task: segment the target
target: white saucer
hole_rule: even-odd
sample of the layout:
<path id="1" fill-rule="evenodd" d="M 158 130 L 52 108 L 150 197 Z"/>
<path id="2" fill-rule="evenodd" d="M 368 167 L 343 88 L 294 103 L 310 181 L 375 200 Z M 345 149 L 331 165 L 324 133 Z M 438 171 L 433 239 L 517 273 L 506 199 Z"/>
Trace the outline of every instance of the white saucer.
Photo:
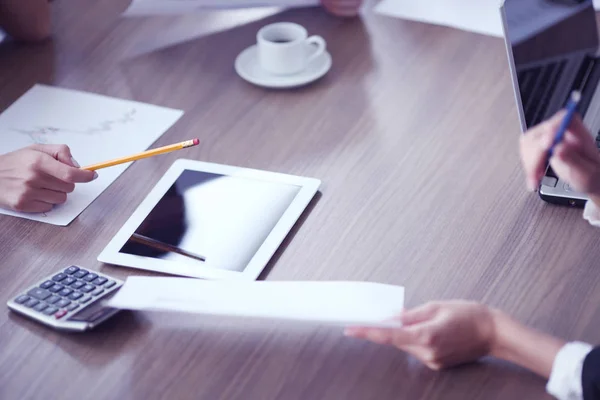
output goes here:
<path id="1" fill-rule="evenodd" d="M 315 81 L 323 76 L 330 70 L 332 63 L 332 58 L 328 52 L 324 53 L 309 64 L 306 69 L 301 72 L 294 75 L 284 76 L 273 75 L 263 70 L 258 63 L 257 50 L 257 45 L 253 45 L 239 54 L 235 61 L 235 71 L 245 80 L 256 85 L 268 88 L 292 88 L 302 86 Z"/>

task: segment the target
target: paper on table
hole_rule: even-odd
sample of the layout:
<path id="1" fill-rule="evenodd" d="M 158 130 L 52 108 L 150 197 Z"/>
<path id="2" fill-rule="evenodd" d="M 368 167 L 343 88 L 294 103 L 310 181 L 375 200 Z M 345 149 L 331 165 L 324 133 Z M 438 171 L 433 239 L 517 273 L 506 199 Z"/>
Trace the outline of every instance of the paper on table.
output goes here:
<path id="1" fill-rule="evenodd" d="M 208 9 L 235 9 L 246 8 L 269 7 L 287 8 L 300 7 L 309 7 L 319 5 L 319 0 L 133 0 L 129 7 L 123 14 L 125 16 L 139 16 L 158 15 L 181 14 Z"/>
<path id="2" fill-rule="evenodd" d="M 0 143 L 0 155 L 37 143 L 46 144 L 67 144 L 78 163 L 83 166 L 143 151 L 155 141 L 181 117 L 182 111 L 76 91 L 39 85 L 37 84 L 0 115 L 0 132 L 2 136 Z M 98 171 L 99 177 L 91 183 L 78 184 L 74 192 L 70 194 L 66 203 L 56 207 L 46 214 L 35 214 L 19 213 L 0 209 L 0 214 L 10 215 L 61 226 L 67 225 L 74 219 L 115 180 L 125 171 L 129 164 L 125 164 Z"/>
<path id="3" fill-rule="evenodd" d="M 313 322 L 345 326 L 399 326 L 399 322 L 389 321 L 402 310 L 404 301 L 404 287 L 364 282 L 279 282 L 207 281 L 182 278 L 130 277 L 114 297 L 107 302 L 108 306 L 122 309 L 185 312 L 210 315 L 278 319 Z"/>
<path id="4" fill-rule="evenodd" d="M 467 31 L 499 37 L 503 37 L 502 21 L 500 11 L 502 0 L 383 0 L 374 8 L 378 14 L 447 26 Z M 514 11 L 512 18 L 520 18 L 520 21 L 513 21 L 511 25 L 517 34 L 524 39 L 541 29 L 565 18 L 565 14 L 570 9 L 573 13 L 578 10 L 571 5 L 567 6 L 548 2 L 532 1 L 522 1 L 520 9 Z M 600 0 L 594 0 L 594 7 L 598 10 L 600 6 Z M 518 30 L 514 28 L 523 20 L 522 26 Z M 557 8 L 552 11 L 548 8 Z"/>
<path id="5" fill-rule="evenodd" d="M 441 25 L 493 36 L 502 37 L 502 27 L 500 13 L 501 0 L 383 0 L 375 7 L 375 11 L 379 14 Z"/>

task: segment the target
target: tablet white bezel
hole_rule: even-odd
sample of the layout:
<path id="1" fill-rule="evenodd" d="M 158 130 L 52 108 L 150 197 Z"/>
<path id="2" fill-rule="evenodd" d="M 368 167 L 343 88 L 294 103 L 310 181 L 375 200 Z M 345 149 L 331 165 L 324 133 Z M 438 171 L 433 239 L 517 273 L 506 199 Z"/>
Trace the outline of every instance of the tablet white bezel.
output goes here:
<path id="1" fill-rule="evenodd" d="M 315 195 L 321 183 L 318 179 L 301 177 L 271 172 L 190 160 L 179 159 L 175 162 L 158 182 L 98 257 L 98 261 L 110 264 L 182 276 L 207 279 L 255 280 L 260 274 Z M 242 272 L 225 270 L 209 266 L 185 264 L 174 261 L 133 255 L 118 252 L 181 174 L 185 170 L 199 171 L 229 176 L 240 177 L 299 186 L 299 192 L 264 241 Z"/>

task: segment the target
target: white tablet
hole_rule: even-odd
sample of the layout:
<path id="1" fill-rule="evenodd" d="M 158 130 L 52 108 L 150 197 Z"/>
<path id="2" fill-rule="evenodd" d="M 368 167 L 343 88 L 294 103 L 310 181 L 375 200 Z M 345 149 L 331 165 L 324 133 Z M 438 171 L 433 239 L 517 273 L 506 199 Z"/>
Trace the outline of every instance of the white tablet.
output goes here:
<path id="1" fill-rule="evenodd" d="M 101 262 L 183 276 L 210 279 L 230 279 L 253 280 L 257 278 L 316 193 L 321 183 L 315 179 L 189 160 L 179 160 L 174 163 L 98 257 Z"/>

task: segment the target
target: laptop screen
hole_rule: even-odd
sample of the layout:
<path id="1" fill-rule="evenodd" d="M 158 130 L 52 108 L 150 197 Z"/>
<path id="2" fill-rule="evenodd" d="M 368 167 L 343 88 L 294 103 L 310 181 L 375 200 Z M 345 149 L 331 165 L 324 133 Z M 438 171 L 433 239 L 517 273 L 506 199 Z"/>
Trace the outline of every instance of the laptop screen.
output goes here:
<path id="1" fill-rule="evenodd" d="M 595 13 L 592 0 L 505 0 L 503 8 L 504 25 L 507 44 L 512 63 L 513 74 L 516 78 L 518 104 L 523 130 L 528 129 L 554 114 L 563 107 L 572 90 L 581 90 L 584 98 L 580 107 L 580 113 L 588 105 L 600 77 L 592 73 L 598 48 L 598 35 Z"/>

